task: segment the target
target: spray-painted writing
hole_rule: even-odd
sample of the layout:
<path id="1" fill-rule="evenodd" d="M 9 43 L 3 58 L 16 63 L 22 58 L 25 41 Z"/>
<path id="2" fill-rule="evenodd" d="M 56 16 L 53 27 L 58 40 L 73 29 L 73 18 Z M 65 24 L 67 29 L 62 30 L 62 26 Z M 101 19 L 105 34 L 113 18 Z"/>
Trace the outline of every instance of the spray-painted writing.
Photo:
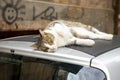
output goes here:
<path id="1" fill-rule="evenodd" d="M 56 13 L 54 7 L 49 7 L 39 14 L 38 15 L 34 14 L 36 13 L 35 5 L 33 8 L 33 20 L 36 20 L 38 18 L 48 20 L 54 20 L 58 18 L 58 16 L 57 11 Z"/>

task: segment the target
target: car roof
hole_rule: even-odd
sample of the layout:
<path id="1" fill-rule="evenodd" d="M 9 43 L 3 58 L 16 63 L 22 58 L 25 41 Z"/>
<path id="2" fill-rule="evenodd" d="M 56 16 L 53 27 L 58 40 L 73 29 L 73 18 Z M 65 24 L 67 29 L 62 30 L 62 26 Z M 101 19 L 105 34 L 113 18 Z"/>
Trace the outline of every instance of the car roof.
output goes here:
<path id="1" fill-rule="evenodd" d="M 112 40 L 95 40 L 95 45 L 93 46 L 88 46 L 90 47 L 85 46 L 71 45 L 65 47 L 80 51 L 85 52 L 85 53 L 96 57 L 105 53 L 106 52 L 110 51 L 116 48 L 120 47 L 120 36 L 114 36 Z M 36 41 L 40 38 L 39 35 L 28 35 L 26 36 L 22 36 L 10 38 L 5 39 L 3 40 L 17 41 L 21 41 L 34 42 L 38 42 Z"/>
<path id="2" fill-rule="evenodd" d="M 82 46 L 75 46 L 77 45 L 67 46 L 70 48 L 77 50 L 82 51 L 86 53 L 96 57 L 103 54 L 116 48 L 120 47 L 120 37 L 118 36 L 114 36 L 112 40 L 95 40 L 95 45 L 93 46 L 88 47 Z"/>
<path id="3" fill-rule="evenodd" d="M 46 59 L 48 60 L 61 62 L 73 64 L 85 66 L 89 66 L 90 64 L 91 59 L 95 56 L 93 56 L 88 54 L 84 52 L 70 48 L 66 47 L 59 48 L 56 52 L 52 53 L 39 51 L 34 49 L 32 46 L 36 41 L 38 37 L 38 35 L 28 35 L 26 36 L 22 36 L 10 38 L 4 39 L 3 38 L 0 42 L 0 52 L 2 52 L 18 55 L 32 57 Z"/>

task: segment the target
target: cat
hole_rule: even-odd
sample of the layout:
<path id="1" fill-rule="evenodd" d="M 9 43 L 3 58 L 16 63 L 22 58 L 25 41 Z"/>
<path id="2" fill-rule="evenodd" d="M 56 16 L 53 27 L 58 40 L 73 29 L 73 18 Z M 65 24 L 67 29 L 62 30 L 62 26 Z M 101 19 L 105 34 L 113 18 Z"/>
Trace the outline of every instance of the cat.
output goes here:
<path id="1" fill-rule="evenodd" d="M 79 22 L 75 22 L 62 20 L 57 20 L 50 22 L 44 30 L 39 30 L 41 39 L 41 41 L 39 41 L 36 43 L 35 44 L 36 46 L 35 47 L 39 50 L 47 52 L 54 52 L 60 47 L 64 47 L 62 46 L 77 44 L 75 45 L 88 46 L 93 46 L 95 43 L 94 39 L 97 39 L 110 40 L 114 37 L 113 36 L 112 34 L 109 34 L 102 32 L 95 28 L 89 25 L 86 25 Z"/>

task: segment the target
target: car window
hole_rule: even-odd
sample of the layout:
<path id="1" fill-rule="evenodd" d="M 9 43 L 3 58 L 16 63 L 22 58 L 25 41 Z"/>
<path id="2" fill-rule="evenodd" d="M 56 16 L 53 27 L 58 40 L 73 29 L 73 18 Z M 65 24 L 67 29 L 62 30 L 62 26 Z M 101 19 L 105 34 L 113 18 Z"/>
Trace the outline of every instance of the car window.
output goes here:
<path id="1" fill-rule="evenodd" d="M 93 68 L 86 66 L 88 67 L 77 65 L 76 65 L 65 63 L 58 62 L 46 60 L 37 58 L 21 56 L 17 55 L 13 55 L 5 53 L 0 53 L 0 80 L 105 80 L 105 76 L 103 72 L 97 69 Z"/>

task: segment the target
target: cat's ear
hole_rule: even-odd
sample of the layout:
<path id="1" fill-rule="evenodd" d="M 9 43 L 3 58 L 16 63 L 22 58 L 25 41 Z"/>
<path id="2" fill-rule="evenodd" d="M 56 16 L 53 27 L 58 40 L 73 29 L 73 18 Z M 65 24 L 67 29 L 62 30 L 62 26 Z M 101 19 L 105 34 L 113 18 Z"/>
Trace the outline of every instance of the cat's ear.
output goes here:
<path id="1" fill-rule="evenodd" d="M 43 37 L 44 36 L 44 32 L 41 30 L 39 30 L 40 36 Z"/>

